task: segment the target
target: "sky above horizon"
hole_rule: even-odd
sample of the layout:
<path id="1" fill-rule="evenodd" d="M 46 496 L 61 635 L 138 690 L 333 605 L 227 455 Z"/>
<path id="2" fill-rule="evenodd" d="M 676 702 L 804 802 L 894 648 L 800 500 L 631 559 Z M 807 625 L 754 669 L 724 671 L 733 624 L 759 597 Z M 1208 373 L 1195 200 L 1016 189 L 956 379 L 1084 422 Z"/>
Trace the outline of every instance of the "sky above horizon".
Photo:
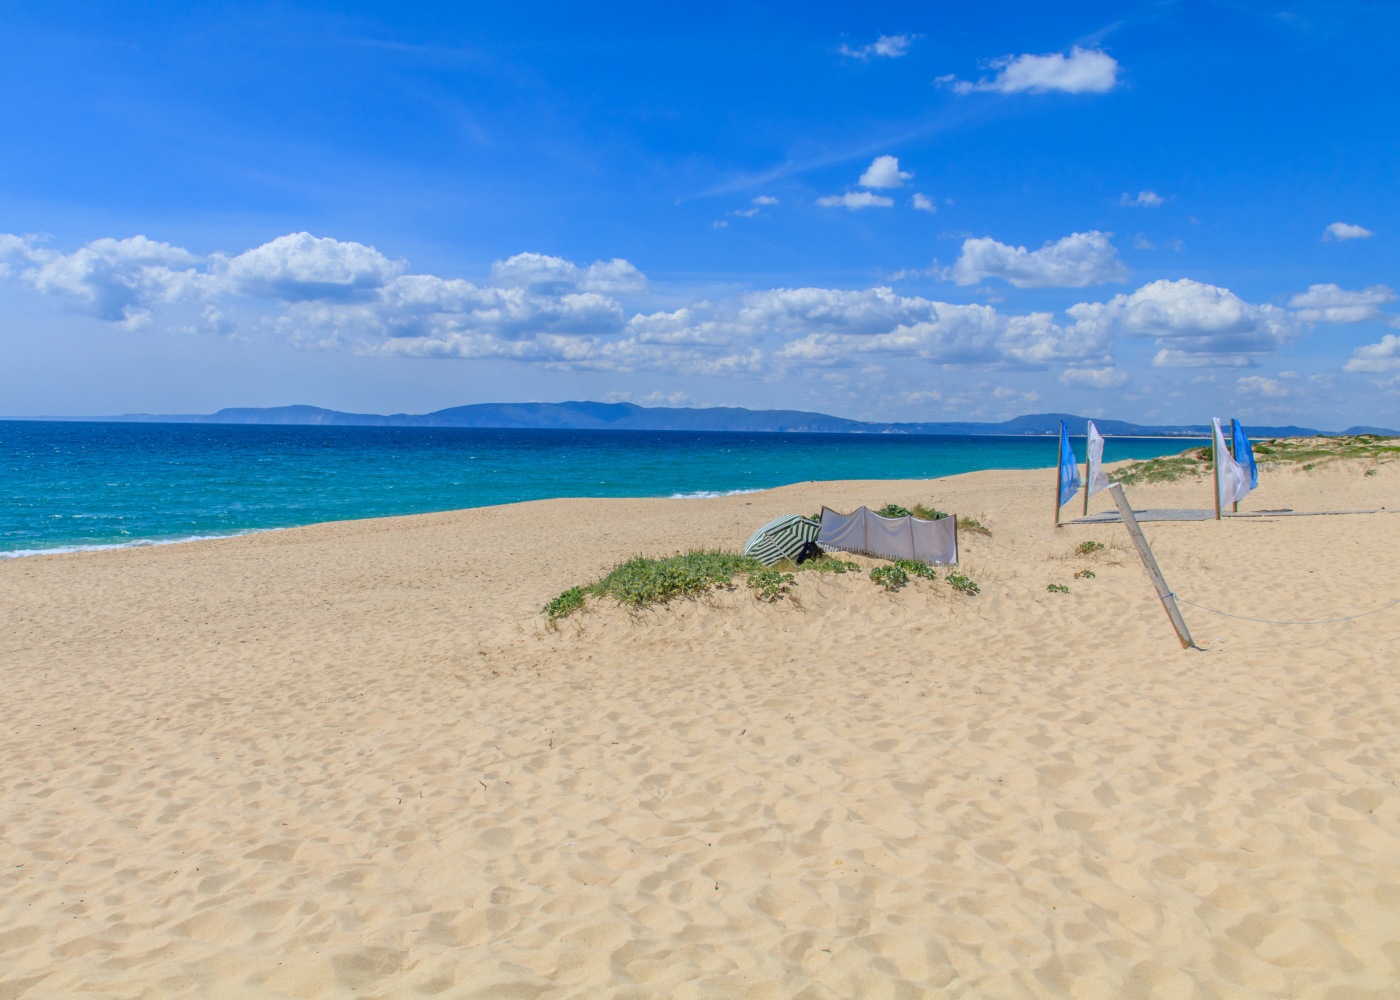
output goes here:
<path id="1" fill-rule="evenodd" d="M 6 360 L 2 416 L 209 412 L 222 407 L 304 403 L 357 412 L 422 412 L 474 402 L 591 399 L 658 405 L 796 408 L 870 420 L 991 420 L 1053 410 L 1160 424 L 1233 416 L 1249 423 L 1400 427 L 1400 307 L 1396 295 L 1400 4 L 1350 0 L 951 4 L 713 4 L 691 11 L 657 5 L 286 3 L 8 4 L 1 41 L 0 330 Z"/>

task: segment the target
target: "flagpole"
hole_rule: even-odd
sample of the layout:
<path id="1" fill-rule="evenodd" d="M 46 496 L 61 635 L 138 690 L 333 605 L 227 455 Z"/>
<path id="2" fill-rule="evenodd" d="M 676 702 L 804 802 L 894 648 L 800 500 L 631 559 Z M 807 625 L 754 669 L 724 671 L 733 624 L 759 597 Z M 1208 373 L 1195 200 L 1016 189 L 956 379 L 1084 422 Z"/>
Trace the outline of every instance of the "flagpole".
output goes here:
<path id="1" fill-rule="evenodd" d="M 1219 447 L 1218 440 L 1221 436 L 1217 431 L 1217 423 L 1213 418 L 1211 426 L 1211 432 L 1212 440 L 1211 447 L 1214 475 L 1214 507 L 1216 520 L 1221 520 L 1222 516 L 1220 498 L 1220 463 L 1218 451 Z"/>

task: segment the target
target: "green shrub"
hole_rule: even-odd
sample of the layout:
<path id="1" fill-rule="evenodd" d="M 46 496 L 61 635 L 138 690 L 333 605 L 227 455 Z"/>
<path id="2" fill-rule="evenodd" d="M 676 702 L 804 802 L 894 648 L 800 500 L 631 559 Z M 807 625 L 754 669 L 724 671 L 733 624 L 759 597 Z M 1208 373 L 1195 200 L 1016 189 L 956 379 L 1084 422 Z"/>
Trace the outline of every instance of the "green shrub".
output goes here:
<path id="1" fill-rule="evenodd" d="M 1076 552 L 1081 555 L 1088 555 L 1102 551 L 1106 548 L 1105 544 L 1091 540 L 1080 543 L 1077 547 Z"/>
<path id="2" fill-rule="evenodd" d="M 871 580 L 883 587 L 886 591 L 891 592 L 897 591 L 909 583 L 909 576 L 906 570 L 896 565 L 887 565 L 874 568 L 869 572 Z"/>
<path id="3" fill-rule="evenodd" d="M 1046 591 L 1052 593 L 1060 593 L 1067 594 L 1071 592 L 1066 585 L 1055 583 L 1047 584 Z"/>
<path id="4" fill-rule="evenodd" d="M 544 608 L 544 613 L 552 622 L 565 617 L 585 607 L 586 597 L 583 588 L 575 586 L 567 590 L 557 597 L 546 604 Z"/>
<path id="5" fill-rule="evenodd" d="M 1378 475 L 1378 469 L 1374 468 L 1370 468 L 1365 471 L 1364 475 L 1367 477 L 1372 477 Z"/>
<path id="6" fill-rule="evenodd" d="M 897 518 L 910 516 L 911 511 L 906 508 L 896 504 L 890 503 L 873 512 L 882 517 L 889 518 Z"/>
<path id="7" fill-rule="evenodd" d="M 610 596 L 620 603 L 637 608 L 643 608 L 666 602 L 677 597 L 698 594 L 720 585 L 728 585 L 738 573 L 759 571 L 763 567 L 754 559 L 736 554 L 713 551 L 699 551 L 660 559 L 639 557 L 622 564 L 587 589 L 588 593 Z"/>
<path id="8" fill-rule="evenodd" d="M 1096 577 L 1095 571 L 1086 568 L 1075 573 L 1074 576 L 1077 579 L 1091 579 Z"/>
<path id="9" fill-rule="evenodd" d="M 766 603 L 773 603 L 779 600 L 790 591 L 795 582 L 795 576 L 790 573 L 782 573 L 774 569 L 764 568 L 750 573 L 747 579 L 748 587 L 755 591 L 755 598 Z"/>
<path id="10" fill-rule="evenodd" d="M 926 506 L 922 504 L 916 504 L 912 511 L 912 516 L 926 520 L 935 520 L 944 518 L 950 515 L 936 508 Z"/>

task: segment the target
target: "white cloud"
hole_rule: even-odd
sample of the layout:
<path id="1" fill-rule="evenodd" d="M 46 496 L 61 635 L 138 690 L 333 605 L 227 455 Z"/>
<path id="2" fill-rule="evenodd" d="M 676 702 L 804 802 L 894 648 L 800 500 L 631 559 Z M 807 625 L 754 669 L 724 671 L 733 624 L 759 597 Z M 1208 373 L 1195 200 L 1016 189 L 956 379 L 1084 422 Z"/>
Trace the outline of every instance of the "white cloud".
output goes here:
<path id="1" fill-rule="evenodd" d="M 1358 291 L 1348 291 L 1335 284 L 1313 284 L 1307 292 L 1294 295 L 1289 302 L 1289 306 L 1296 310 L 1300 319 L 1311 322 L 1344 323 L 1357 323 L 1381 318 L 1380 305 L 1395 301 L 1395 292 L 1385 285 L 1372 286 Z"/>
<path id="2" fill-rule="evenodd" d="M 897 157 L 890 155 L 881 155 L 876 157 L 859 179 L 858 185 L 868 188 L 897 188 L 903 186 L 904 182 L 913 178 L 914 173 L 900 171 Z"/>
<path id="3" fill-rule="evenodd" d="M 718 229 L 729 228 L 729 223 L 725 220 L 717 220 L 712 223 L 712 228 Z"/>
<path id="4" fill-rule="evenodd" d="M 1274 379 L 1261 376 L 1246 376 L 1237 379 L 1236 384 L 1237 391 L 1245 397 L 1282 398 L 1290 395 L 1289 388 Z"/>
<path id="5" fill-rule="evenodd" d="M 570 291 L 595 292 L 606 294 L 643 294 L 646 290 L 646 280 L 635 267 L 626 260 L 596 261 L 585 269 L 560 257 L 526 252 L 493 264 L 491 275 L 494 283 L 506 287 L 526 288 L 537 294 L 552 295 Z"/>
<path id="6" fill-rule="evenodd" d="M 751 218 L 757 216 L 761 210 L 757 207 L 749 207 L 751 208 L 734 210 L 730 214 L 736 217 L 745 218 Z"/>
<path id="7" fill-rule="evenodd" d="M 863 60 L 868 60 L 873 57 L 896 58 L 904 56 L 918 36 L 902 34 L 889 36 L 879 36 L 875 42 L 856 48 L 852 48 L 843 43 L 838 51 L 843 55 Z"/>
<path id="8" fill-rule="evenodd" d="M 1294 316 L 1273 305 L 1253 305 L 1242 300 L 1226 289 L 1187 279 L 1154 281 L 1129 294 L 1119 294 L 1106 303 L 1079 303 L 1066 310 L 1080 325 L 1108 332 L 1114 330 L 1134 336 L 1155 338 L 1161 349 L 1152 361 L 1155 367 L 1242 367 L 1253 363 L 1253 357 L 1275 351 L 1299 332 Z"/>
<path id="9" fill-rule="evenodd" d="M 911 205 L 915 210 L 922 211 L 932 214 L 937 213 L 937 206 L 930 198 L 921 193 L 916 193 L 912 196 Z"/>
<path id="10" fill-rule="evenodd" d="M 1338 221 L 1330 224 L 1324 230 L 1323 241 L 1345 241 L 1362 238 L 1368 238 L 1374 236 L 1373 232 L 1361 226 Z"/>
<path id="11" fill-rule="evenodd" d="M 1361 372 L 1380 373 L 1400 369 L 1400 336 L 1386 333 L 1378 343 L 1359 347 L 1354 350 L 1352 356 L 1343 366 L 1343 370 L 1349 372 Z"/>
<path id="12" fill-rule="evenodd" d="M 1068 55 L 1053 53 L 1042 55 L 1027 54 L 1001 57 L 986 64 L 997 73 L 990 79 L 984 78 L 975 82 L 958 80 L 951 75 L 938 78 L 938 82 L 951 85 L 956 92 L 962 94 L 978 91 L 1006 93 L 1042 93 L 1054 91 L 1070 93 L 1102 93 L 1110 91 L 1116 84 L 1119 63 L 1104 51 L 1075 46 Z"/>
<path id="13" fill-rule="evenodd" d="M 340 300 L 362 297 L 382 287 L 402 270 L 402 263 L 391 261 L 373 248 L 356 242 L 344 242 L 300 232 L 279 237 L 232 258 L 215 256 L 212 271 L 227 277 L 237 292 L 259 298 L 273 298 L 291 302 L 319 299 Z"/>
<path id="14" fill-rule="evenodd" d="M 1121 388 L 1130 380 L 1127 372 L 1112 366 L 1093 368 L 1072 368 L 1062 371 L 1058 380 L 1067 386 L 1088 388 L 1104 390 Z"/>
<path id="15" fill-rule="evenodd" d="M 756 206 L 771 206 L 779 204 L 779 198 L 767 195 L 761 195 L 753 198 L 750 202 Z"/>
<path id="16" fill-rule="evenodd" d="M 7 253 L 24 255 L 34 265 L 20 273 L 23 281 L 41 293 L 58 295 L 81 312 L 134 329 L 149 323 L 154 307 L 198 294 L 202 276 L 195 266 L 200 258 L 186 250 L 139 235 L 123 239 L 101 238 L 68 255 L 37 250 L 25 241 L 7 246 Z"/>
<path id="17" fill-rule="evenodd" d="M 1126 280 L 1127 272 L 1109 238 L 1111 234 L 1092 231 L 1084 233 L 1074 233 L 1057 241 L 1047 243 L 1035 252 L 1001 243 L 991 238 L 971 238 L 964 241 L 960 255 L 950 272 L 951 279 L 962 285 L 973 284 L 988 278 L 999 278 L 1021 288 L 1054 287 L 1084 287 L 1093 284 Z"/>
<path id="18" fill-rule="evenodd" d="M 849 210 L 856 210 L 873 207 L 892 207 L 893 199 L 867 191 L 862 192 L 848 192 L 842 195 L 833 195 L 818 197 L 817 204 L 822 207 L 843 207 Z"/>
<path id="19" fill-rule="evenodd" d="M 1125 192 L 1121 197 L 1121 204 L 1130 207 L 1159 207 L 1166 201 L 1154 191 L 1142 190 L 1135 197 Z"/>
<path id="20" fill-rule="evenodd" d="M 1156 249 L 1156 245 L 1151 242 L 1144 234 L 1137 234 L 1134 238 L 1134 248 L 1140 250 L 1145 250 L 1150 251 Z"/>

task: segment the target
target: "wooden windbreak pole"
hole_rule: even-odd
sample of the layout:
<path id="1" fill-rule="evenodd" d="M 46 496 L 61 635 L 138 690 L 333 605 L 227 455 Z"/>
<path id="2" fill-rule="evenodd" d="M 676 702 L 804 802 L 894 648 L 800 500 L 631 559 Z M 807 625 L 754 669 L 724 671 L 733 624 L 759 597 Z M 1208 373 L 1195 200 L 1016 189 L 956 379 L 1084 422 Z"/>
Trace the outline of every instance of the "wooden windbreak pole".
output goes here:
<path id="1" fill-rule="evenodd" d="M 1084 491 L 1083 516 L 1087 517 L 1088 513 L 1091 482 L 1090 466 L 1091 456 L 1091 446 L 1086 427 L 1086 435 L 1085 448 L 1086 458 L 1084 480 Z"/>
<path id="2" fill-rule="evenodd" d="M 1183 648 L 1196 648 L 1173 594 L 1166 582 L 1120 484 L 1112 483 L 1109 488 L 1122 519 L 1137 549 L 1138 553 L 1174 628 Z"/>
<path id="3" fill-rule="evenodd" d="M 1211 425 L 1211 436 L 1212 440 L 1211 447 L 1214 478 L 1214 507 L 1216 520 L 1221 520 L 1222 514 L 1220 500 L 1220 471 L 1219 440 L 1222 435 L 1217 432 L 1214 418 Z"/>
<path id="4" fill-rule="evenodd" d="M 1055 510 L 1054 523 L 1056 527 L 1060 527 L 1060 498 L 1063 476 L 1063 453 L 1065 436 L 1062 429 L 1058 439 L 1057 464 L 1057 477 L 1055 491 Z"/>

